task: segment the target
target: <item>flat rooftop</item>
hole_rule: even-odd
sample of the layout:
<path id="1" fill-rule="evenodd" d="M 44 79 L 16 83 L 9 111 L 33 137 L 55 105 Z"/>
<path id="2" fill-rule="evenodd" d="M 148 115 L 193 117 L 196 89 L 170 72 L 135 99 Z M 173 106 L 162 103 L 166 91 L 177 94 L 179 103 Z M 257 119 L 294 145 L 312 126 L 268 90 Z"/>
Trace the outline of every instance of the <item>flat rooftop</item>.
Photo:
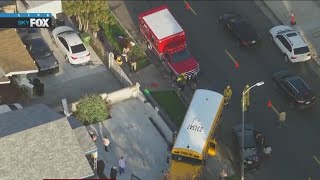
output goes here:
<path id="1" fill-rule="evenodd" d="M 158 39 L 160 40 L 166 37 L 182 32 L 183 30 L 167 8 L 163 9 L 154 13 L 147 15 L 143 17 L 144 20 L 148 25 L 157 38 Z"/>
<path id="2" fill-rule="evenodd" d="M 69 178 L 78 179 L 93 176 L 93 172 L 86 158 L 77 138 L 66 117 L 63 116 L 55 112 L 47 106 L 39 104 L 19 110 L 5 113 L 0 115 L 0 158 L 2 164 L 0 170 L 0 179 L 25 179 L 40 180 L 48 178 Z"/>

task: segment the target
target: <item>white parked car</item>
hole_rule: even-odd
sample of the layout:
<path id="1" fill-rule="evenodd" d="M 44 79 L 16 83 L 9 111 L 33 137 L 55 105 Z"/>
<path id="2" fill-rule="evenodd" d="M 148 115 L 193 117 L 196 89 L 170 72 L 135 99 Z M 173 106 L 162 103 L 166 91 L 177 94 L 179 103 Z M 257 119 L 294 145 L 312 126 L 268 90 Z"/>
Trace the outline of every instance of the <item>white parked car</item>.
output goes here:
<path id="1" fill-rule="evenodd" d="M 274 27 L 270 29 L 269 34 L 270 39 L 275 42 L 275 43 L 280 49 L 284 56 L 284 58 L 286 62 L 290 61 L 294 63 L 306 61 L 311 59 L 311 53 L 306 43 L 299 33 L 291 28 L 291 27 L 283 25 L 279 25 Z"/>
<path id="2" fill-rule="evenodd" d="M 20 104 L 16 103 L 12 104 L 7 105 L 7 104 L 0 105 L 0 114 L 1 114 L 12 111 L 21 109 L 23 108 Z"/>
<path id="3" fill-rule="evenodd" d="M 79 36 L 73 29 L 67 26 L 62 26 L 55 28 L 52 32 L 52 37 L 53 42 L 61 51 L 65 57 L 66 61 L 73 65 L 86 64 L 90 61 L 90 54 L 88 50 Z"/>

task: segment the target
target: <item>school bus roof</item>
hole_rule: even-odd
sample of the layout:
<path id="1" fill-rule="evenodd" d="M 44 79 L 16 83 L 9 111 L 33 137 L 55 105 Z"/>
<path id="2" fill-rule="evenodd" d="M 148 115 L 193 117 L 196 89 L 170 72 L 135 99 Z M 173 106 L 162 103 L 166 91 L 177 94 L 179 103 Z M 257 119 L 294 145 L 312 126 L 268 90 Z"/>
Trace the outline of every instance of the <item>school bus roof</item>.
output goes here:
<path id="1" fill-rule="evenodd" d="M 146 12 L 140 14 L 140 18 L 142 18 L 157 38 L 159 40 L 174 35 L 183 31 L 181 27 L 172 15 L 165 4 L 164 6 L 157 7 Z"/>
<path id="2" fill-rule="evenodd" d="M 202 154 L 205 145 L 207 140 L 212 126 L 218 119 L 219 118 L 215 118 L 219 110 L 221 104 L 223 100 L 223 96 L 217 92 L 201 89 L 197 89 L 190 104 L 187 112 L 178 134 L 178 135 L 173 148 L 180 148 L 192 150 L 200 154 Z"/>

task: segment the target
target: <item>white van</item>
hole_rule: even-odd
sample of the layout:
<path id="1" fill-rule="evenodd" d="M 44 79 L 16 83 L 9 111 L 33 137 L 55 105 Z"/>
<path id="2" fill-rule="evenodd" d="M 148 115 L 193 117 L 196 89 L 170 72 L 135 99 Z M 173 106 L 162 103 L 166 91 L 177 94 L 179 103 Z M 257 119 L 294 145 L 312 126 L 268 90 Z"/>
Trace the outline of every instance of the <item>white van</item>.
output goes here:
<path id="1" fill-rule="evenodd" d="M 10 105 L 3 104 L 5 105 L 0 105 L 0 114 L 1 114 L 12 111 L 21 109 L 23 108 L 20 104 L 16 103 L 12 104 L 8 104 Z"/>

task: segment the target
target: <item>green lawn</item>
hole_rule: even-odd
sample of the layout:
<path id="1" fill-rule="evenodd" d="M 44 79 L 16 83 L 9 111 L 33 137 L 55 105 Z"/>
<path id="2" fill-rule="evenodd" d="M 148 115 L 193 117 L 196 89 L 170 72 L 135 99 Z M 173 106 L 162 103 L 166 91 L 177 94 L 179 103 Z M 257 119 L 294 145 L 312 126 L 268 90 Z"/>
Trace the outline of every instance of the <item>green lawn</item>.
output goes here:
<path id="1" fill-rule="evenodd" d="M 179 129 L 183 121 L 187 108 L 185 105 L 177 95 L 174 91 L 152 91 L 154 92 L 150 92 L 152 96 L 158 103 L 165 112 L 170 118 Z"/>

